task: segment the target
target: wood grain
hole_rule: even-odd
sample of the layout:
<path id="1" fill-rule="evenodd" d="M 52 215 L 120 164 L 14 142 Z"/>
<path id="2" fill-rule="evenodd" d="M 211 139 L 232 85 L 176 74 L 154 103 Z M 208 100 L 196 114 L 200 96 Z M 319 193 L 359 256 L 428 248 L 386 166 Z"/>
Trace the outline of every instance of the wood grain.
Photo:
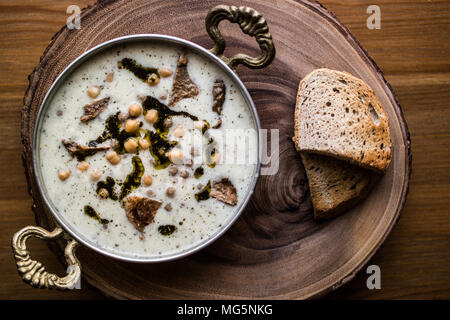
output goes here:
<path id="1" fill-rule="evenodd" d="M 415 161 L 415 169 L 412 180 L 411 193 L 403 215 L 409 214 L 407 220 L 403 217 L 373 263 L 381 265 L 383 276 L 383 290 L 372 292 L 365 289 L 365 278 L 363 274 L 344 288 L 337 291 L 333 296 L 343 297 L 449 297 L 449 242 L 448 197 L 449 186 L 448 179 L 448 126 L 445 125 L 449 119 L 448 106 L 448 94 L 445 89 L 449 81 L 448 47 L 445 42 L 430 42 L 428 36 L 420 43 L 421 36 L 415 26 L 411 26 L 416 32 L 412 32 L 407 28 L 401 29 L 399 34 L 393 31 L 387 26 L 391 39 L 390 46 L 385 47 L 376 59 L 385 71 L 399 94 L 412 132 Z M 3 43 L 1 48 L 2 62 L 1 86 L 11 90 L 2 90 L 2 108 L 6 115 L 2 120 L 6 134 L 2 144 L 1 164 L 4 171 L 2 185 L 2 214 L 5 224 L 4 230 L 10 230 L 11 234 L 23 225 L 32 223 L 32 219 L 26 220 L 29 203 L 19 161 L 20 148 L 10 141 L 18 142 L 18 115 L 12 115 L 10 110 L 20 110 L 20 97 L 26 85 L 25 76 L 38 61 L 32 59 L 28 69 L 14 59 L 20 52 L 18 44 L 10 42 L 14 38 L 12 33 L 10 40 Z M 95 291 L 89 289 L 71 293 L 45 292 L 34 293 L 22 284 L 15 273 L 9 249 L 10 236 L 2 234 L 2 253 L 5 261 L 11 260 L 11 266 L 2 265 L 2 276 L 8 277 L 10 285 L 2 286 L 1 295 L 10 298 L 15 290 L 18 297 L 89 297 L 89 294 L 95 295 Z M 355 32 L 372 55 L 371 49 L 363 40 L 365 35 L 369 39 L 374 36 L 370 32 L 384 32 L 384 24 L 381 31 L 365 31 L 364 18 L 362 22 L 353 20 L 359 11 L 365 12 L 366 6 L 345 2 L 345 6 L 338 2 L 329 1 L 331 6 L 336 6 L 335 11 L 339 14 L 339 8 L 362 34 L 362 38 Z M 435 20 L 424 17 L 423 24 L 431 26 L 431 35 L 439 40 L 439 30 L 448 31 L 448 25 L 442 24 L 445 18 Z M 443 15 L 449 3 L 437 3 L 440 9 L 436 10 L 428 5 L 417 3 L 423 11 L 428 9 L 438 15 Z M 9 10 L 2 10 L 1 22 L 7 24 L 9 18 L 5 18 L 4 13 L 10 14 L 27 7 L 14 3 Z M 396 52 L 396 35 L 403 38 L 405 34 L 414 40 L 403 45 L 401 52 Z M 420 64 L 420 54 L 415 47 L 417 43 L 433 58 L 428 62 L 427 55 Z M 386 4 L 388 12 L 383 14 L 391 17 L 392 21 L 397 14 L 396 7 Z M 35 50 L 37 60 L 45 44 Z M 414 143 L 415 132 L 412 128 L 415 124 L 419 144 Z M 58 23 L 52 33 L 65 21 L 65 15 Z M 373 50 L 380 50 L 378 43 L 373 41 Z M 21 32 L 20 26 L 16 32 L 16 40 Z M 410 54 L 405 55 L 407 59 L 400 59 L 405 51 Z M 379 42 L 384 43 L 386 38 L 380 36 Z M 23 72 L 22 79 L 15 74 Z M 382 61 L 391 69 L 386 70 Z M 408 107 L 412 109 L 412 114 L 408 114 Z M 11 193 L 11 187 L 19 189 Z M 39 253 L 45 254 L 45 246 Z M 10 30 L 17 26 L 9 24 Z M 420 149 L 417 157 L 415 148 Z M 18 164 L 11 161 L 15 157 Z M 423 124 L 423 119 L 427 119 L 427 123 Z M 417 173 L 417 166 L 422 169 Z M 54 262 L 51 266 L 58 268 Z M 60 12 L 66 11 L 64 6 Z M 396 88 L 396 80 L 400 89 Z M 393 80 L 389 77 L 390 70 Z"/>
<path id="2" fill-rule="evenodd" d="M 109 259 L 82 247 L 79 256 L 85 279 L 106 294 L 116 298 L 139 299 L 196 298 L 200 299 L 225 298 L 305 298 L 322 296 L 349 281 L 378 248 L 394 225 L 403 206 L 408 188 L 410 169 L 410 143 L 405 121 L 394 95 L 377 67 L 346 28 L 318 3 L 301 1 L 288 3 L 276 8 L 271 1 L 248 0 L 240 3 L 263 12 L 278 48 L 278 55 L 270 66 L 256 72 L 245 71 L 240 74 L 257 106 L 262 128 L 280 130 L 279 170 L 276 175 L 260 177 L 250 202 L 241 217 L 225 235 L 208 248 L 188 258 L 169 263 L 143 266 Z M 387 173 L 366 201 L 346 214 L 331 221 L 318 224 L 314 223 L 304 169 L 291 140 L 293 133 L 293 110 L 299 80 L 312 70 L 322 67 L 344 70 L 360 77 L 374 89 L 389 115 L 393 148 L 393 160 Z M 31 150 L 36 117 L 45 95 L 56 78 L 68 64 L 88 49 L 103 42 L 120 36 L 145 32 L 150 33 L 161 32 L 193 41 L 205 47 L 211 42 L 205 34 L 203 19 L 213 6 L 214 2 L 190 1 L 188 7 L 179 2 L 176 7 L 163 1 L 137 1 L 132 2 L 116 1 L 101 1 L 83 11 L 82 17 L 86 32 L 72 32 L 65 27 L 54 36 L 36 68 L 29 78 L 30 84 L 25 94 L 22 116 L 22 141 L 24 145 L 24 164 L 35 206 L 34 211 L 39 224 L 50 230 L 54 228 L 53 219 L 41 197 L 38 185 L 34 178 Z M 249 51 L 255 56 L 255 49 L 243 40 L 242 31 L 229 30 L 228 47 L 237 52 L 241 50 Z M 168 16 L 175 9 L 186 13 L 178 21 L 184 28 L 175 27 L 171 19 L 162 20 L 159 16 Z M 52 245 L 53 250 L 62 259 L 65 243 L 58 242 L 59 246 Z M 299 43 L 295 48 L 288 44 Z"/>

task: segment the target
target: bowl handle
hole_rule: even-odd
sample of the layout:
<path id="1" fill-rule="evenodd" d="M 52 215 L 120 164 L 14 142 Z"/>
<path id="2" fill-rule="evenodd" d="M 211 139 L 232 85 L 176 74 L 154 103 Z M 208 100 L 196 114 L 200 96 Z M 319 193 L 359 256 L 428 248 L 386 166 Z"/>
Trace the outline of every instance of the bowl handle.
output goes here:
<path id="1" fill-rule="evenodd" d="M 75 251 L 79 244 L 75 240 L 65 237 L 65 233 L 61 227 L 57 227 L 51 232 L 40 227 L 32 226 L 27 226 L 14 234 L 12 241 L 12 247 L 18 271 L 24 282 L 34 287 L 41 288 L 58 289 L 62 290 L 73 289 L 79 283 L 81 275 L 81 266 L 75 255 Z M 41 263 L 30 258 L 30 254 L 26 246 L 26 242 L 30 237 L 34 237 L 45 240 L 56 240 L 64 236 L 67 240 L 67 244 L 65 250 L 65 256 L 68 267 L 68 274 L 62 278 L 54 274 L 46 272 L 44 267 Z"/>
<path id="2" fill-rule="evenodd" d="M 234 70 L 238 64 L 242 64 L 250 68 L 263 68 L 271 63 L 275 56 L 275 49 L 272 38 L 267 24 L 263 16 L 254 9 L 245 6 L 240 7 L 224 5 L 220 5 L 213 8 L 208 14 L 205 21 L 207 31 L 209 35 L 214 42 L 214 47 L 209 51 L 218 56 L 223 60 Z M 244 33 L 256 38 L 256 40 L 262 52 L 260 56 L 255 58 L 249 56 L 245 54 L 237 54 L 229 59 L 223 55 L 226 44 L 218 28 L 219 23 L 225 19 L 233 23 L 238 23 L 241 29 Z"/>

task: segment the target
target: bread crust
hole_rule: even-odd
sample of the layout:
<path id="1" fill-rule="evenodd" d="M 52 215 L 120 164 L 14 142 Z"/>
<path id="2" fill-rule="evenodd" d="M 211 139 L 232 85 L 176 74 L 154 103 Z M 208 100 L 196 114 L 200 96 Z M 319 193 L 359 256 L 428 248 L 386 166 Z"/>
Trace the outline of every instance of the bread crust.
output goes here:
<path id="1" fill-rule="evenodd" d="M 319 220 L 332 218 L 352 208 L 366 197 L 379 178 L 386 170 L 390 162 L 392 149 L 388 116 L 372 89 L 361 80 L 348 73 L 327 69 L 318 69 L 313 71 L 300 81 L 296 102 L 294 118 L 294 128 L 295 132 L 293 138 L 296 150 L 300 153 L 308 179 L 314 210 L 314 219 Z"/>
<path id="2" fill-rule="evenodd" d="M 373 90 L 361 80 L 348 73 L 322 68 L 313 71 L 300 81 L 296 102 L 294 121 L 295 132 L 293 140 L 298 151 L 319 154 L 333 157 L 350 162 L 358 166 L 382 173 L 386 171 L 391 159 L 391 151 L 392 147 L 390 135 L 389 118 Z"/>
<path id="3" fill-rule="evenodd" d="M 355 166 L 344 161 L 325 156 L 313 154 L 301 153 L 301 156 L 308 179 L 310 190 L 310 195 L 313 203 L 315 220 L 322 220 L 334 217 L 352 208 L 365 199 L 380 176 L 376 172 Z"/>

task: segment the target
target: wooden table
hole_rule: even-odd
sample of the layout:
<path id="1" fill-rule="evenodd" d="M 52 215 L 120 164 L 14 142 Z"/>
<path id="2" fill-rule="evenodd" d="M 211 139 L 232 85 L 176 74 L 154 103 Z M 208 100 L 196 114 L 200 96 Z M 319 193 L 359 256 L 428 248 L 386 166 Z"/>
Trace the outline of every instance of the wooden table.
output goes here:
<path id="1" fill-rule="evenodd" d="M 326 0 L 321 2 L 328 8 L 349 28 L 381 68 L 394 89 L 402 106 L 411 133 L 413 160 L 413 170 L 408 199 L 400 220 L 385 243 L 369 263 L 379 265 L 382 273 L 381 290 L 368 290 L 366 286 L 367 276 L 364 269 L 355 279 L 327 297 L 333 299 L 354 298 L 377 299 L 406 298 L 450 299 L 450 293 L 450 23 L 450 1 L 437 1 L 413 0 L 398 2 L 385 0 L 371 1 Z M 0 141 L 0 218 L 2 231 L 0 235 L 0 299 L 102 299 L 102 294 L 83 281 L 81 290 L 62 292 L 32 289 L 23 283 L 17 274 L 10 248 L 11 235 L 23 226 L 35 223 L 21 160 L 20 121 L 23 94 L 27 86 L 27 76 L 33 69 L 54 33 L 58 31 L 67 19 L 66 9 L 71 3 L 84 7 L 94 2 L 83 0 L 38 1 L 26 0 L 0 0 L 0 101 L 2 137 Z M 43 242 L 32 240 L 30 245 L 35 257 L 44 263 L 49 271 L 61 274 L 66 272 Z M 381 30 L 369 30 L 366 25 L 367 14 L 366 9 L 372 3 L 381 7 Z"/>

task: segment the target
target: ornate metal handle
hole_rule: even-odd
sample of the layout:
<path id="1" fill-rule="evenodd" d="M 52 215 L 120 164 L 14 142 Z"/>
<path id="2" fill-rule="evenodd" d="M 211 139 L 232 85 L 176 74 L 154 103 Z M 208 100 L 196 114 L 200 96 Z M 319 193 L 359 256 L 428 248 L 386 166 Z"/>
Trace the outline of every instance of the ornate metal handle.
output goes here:
<path id="1" fill-rule="evenodd" d="M 18 271 L 24 281 L 34 287 L 65 290 L 68 289 L 73 289 L 80 279 L 81 273 L 81 266 L 75 255 L 75 251 L 79 244 L 75 240 L 69 239 L 65 251 L 65 256 L 68 266 L 68 274 L 62 278 L 54 274 L 45 271 L 45 267 L 39 262 L 31 259 L 25 243 L 30 237 L 34 237 L 45 240 L 56 240 L 62 237 L 65 233 L 62 228 L 57 227 L 51 232 L 39 227 L 33 226 L 28 226 L 14 234 L 12 241 L 12 247 Z"/>
<path id="2" fill-rule="evenodd" d="M 207 31 L 209 35 L 215 43 L 214 47 L 209 51 L 218 56 L 223 60 L 234 70 L 238 64 L 243 64 L 250 68 L 263 68 L 271 63 L 275 56 L 275 49 L 268 26 L 263 16 L 254 9 L 247 7 L 239 7 L 223 5 L 219 5 L 212 9 L 208 14 L 205 21 Z M 223 55 L 226 44 L 218 28 L 219 23 L 225 19 L 233 23 L 238 23 L 242 31 L 246 34 L 255 37 L 258 44 L 262 52 L 256 59 L 244 54 L 237 54 L 229 59 Z"/>

